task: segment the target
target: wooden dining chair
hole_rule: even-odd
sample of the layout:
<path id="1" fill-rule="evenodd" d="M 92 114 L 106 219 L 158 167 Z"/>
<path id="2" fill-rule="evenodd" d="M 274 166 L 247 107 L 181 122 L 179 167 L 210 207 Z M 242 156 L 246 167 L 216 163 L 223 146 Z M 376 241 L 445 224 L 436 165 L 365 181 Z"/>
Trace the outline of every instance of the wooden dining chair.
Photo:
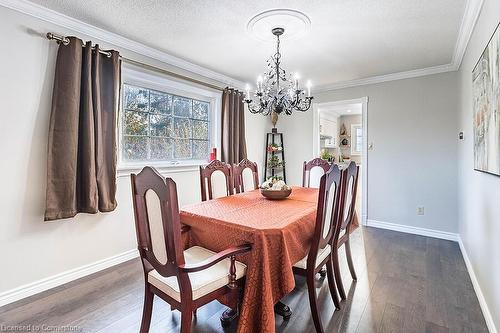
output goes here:
<path id="1" fill-rule="evenodd" d="M 258 189 L 259 188 L 258 173 L 258 168 L 256 163 L 249 160 L 245 158 L 235 165 L 233 165 L 233 179 L 236 193 L 242 193 L 246 191 Z"/>
<path id="2" fill-rule="evenodd" d="M 330 163 L 320 158 L 315 158 L 309 161 L 308 162 L 304 161 L 303 166 L 303 178 L 302 187 L 313 187 L 318 188 L 319 186 L 321 176 L 329 170 L 331 165 Z"/>
<path id="3" fill-rule="evenodd" d="M 132 174 L 131 178 L 136 231 L 139 252 L 144 271 L 145 291 L 143 312 L 140 333 L 148 333 L 151 319 L 154 294 L 170 304 L 171 308 L 181 312 L 181 333 L 190 332 L 193 313 L 199 307 L 221 297 L 226 295 L 230 306 L 237 313 L 239 290 L 242 286 L 247 267 L 243 263 L 236 261 L 236 255 L 249 251 L 251 245 L 244 245 L 233 247 L 217 253 L 199 246 L 193 246 L 184 251 L 181 242 L 181 233 L 187 229 L 181 227 L 178 205 L 176 185 L 172 179 L 163 177 L 154 169 L 146 166 L 138 175 Z"/>
<path id="4" fill-rule="evenodd" d="M 352 259 L 350 244 L 350 235 L 351 225 L 353 221 L 356 201 L 358 173 L 359 175 L 359 168 L 354 161 L 351 161 L 347 168 L 342 171 L 342 213 L 339 217 L 339 230 L 336 236 L 337 240 L 336 241 L 337 246 L 334 247 L 333 254 L 333 262 L 335 275 L 335 279 L 341 299 L 345 300 L 346 296 L 341 277 L 338 253 L 338 249 L 344 245 L 348 265 L 352 279 L 356 282 L 357 278 Z"/>
<path id="5" fill-rule="evenodd" d="M 332 165 L 330 169 L 321 177 L 320 182 L 319 195 L 314 233 L 311 243 L 308 255 L 294 265 L 293 268 L 294 273 L 305 276 L 307 280 L 309 299 L 314 325 L 318 333 L 324 332 L 322 326 L 318 309 L 315 281 L 315 275 L 326 265 L 327 268 L 328 282 L 330 293 L 336 308 L 340 310 L 340 305 L 334 280 L 335 278 L 332 256 L 334 243 L 338 229 L 339 217 L 342 213 L 341 178 L 341 173 L 337 165 Z"/>
<path id="6" fill-rule="evenodd" d="M 202 201 L 205 201 L 234 194 L 234 189 L 232 171 L 232 166 L 219 160 L 214 160 L 204 167 L 200 165 L 200 174 L 201 196 Z"/>

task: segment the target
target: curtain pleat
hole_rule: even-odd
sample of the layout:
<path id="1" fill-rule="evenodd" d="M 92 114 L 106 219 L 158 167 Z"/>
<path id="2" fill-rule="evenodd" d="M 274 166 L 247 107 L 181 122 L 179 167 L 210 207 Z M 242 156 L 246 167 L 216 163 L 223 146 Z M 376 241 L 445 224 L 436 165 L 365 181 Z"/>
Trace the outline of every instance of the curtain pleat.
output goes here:
<path id="1" fill-rule="evenodd" d="M 118 112 L 120 83 L 120 63 L 118 51 L 111 51 L 111 58 L 94 50 L 90 41 L 82 48 L 82 40 L 70 36 L 70 43 L 66 45 L 60 44 L 57 57 L 49 130 L 45 221 L 72 217 L 79 213 L 109 212 L 116 208 L 116 117 Z"/>
<path id="2" fill-rule="evenodd" d="M 222 161 L 232 164 L 234 163 L 238 163 L 243 159 L 247 157 L 244 117 L 244 107 L 242 94 L 236 90 L 227 88 L 223 90 L 222 101 L 222 133 L 221 156 Z"/>

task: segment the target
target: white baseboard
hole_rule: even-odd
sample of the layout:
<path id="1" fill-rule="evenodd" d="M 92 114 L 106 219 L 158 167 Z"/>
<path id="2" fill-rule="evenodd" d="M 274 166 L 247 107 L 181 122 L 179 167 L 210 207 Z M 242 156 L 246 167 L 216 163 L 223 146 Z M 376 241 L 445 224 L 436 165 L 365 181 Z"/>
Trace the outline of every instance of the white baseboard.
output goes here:
<path id="1" fill-rule="evenodd" d="M 484 317 L 488 328 L 490 333 L 498 333 L 498 331 L 493 320 L 492 314 L 489 310 L 488 306 L 483 293 L 472 266 L 472 264 L 466 250 L 464 245 L 460 236 L 459 235 L 458 241 L 462 255 L 464 259 L 466 266 L 476 294 Z"/>
<path id="2" fill-rule="evenodd" d="M 458 242 L 460 236 L 456 233 L 447 232 L 436 230 L 416 227 L 385 222 L 375 220 L 367 219 L 367 226 L 372 227 L 391 230 L 401 232 L 413 234 L 430 237 L 448 240 L 454 241 Z"/>
<path id="3" fill-rule="evenodd" d="M 86 265 L 60 273 L 56 275 L 46 278 L 0 293 L 0 306 L 8 304 L 44 291 L 64 284 L 85 276 L 89 275 L 129 260 L 138 257 L 138 251 L 133 249 L 111 257 Z"/>

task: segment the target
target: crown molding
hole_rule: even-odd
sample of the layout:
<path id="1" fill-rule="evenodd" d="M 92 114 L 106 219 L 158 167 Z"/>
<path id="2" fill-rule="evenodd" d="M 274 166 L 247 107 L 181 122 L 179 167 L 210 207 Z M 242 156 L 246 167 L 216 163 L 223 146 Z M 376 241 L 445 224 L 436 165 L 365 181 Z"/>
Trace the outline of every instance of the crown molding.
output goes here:
<path id="1" fill-rule="evenodd" d="M 453 71 L 457 70 L 450 64 L 445 64 L 447 65 L 442 65 L 413 70 L 377 76 L 372 77 L 340 82 L 318 86 L 313 92 L 323 92 L 353 87 L 379 83 L 397 80 L 412 78 L 435 74 Z"/>
<path id="2" fill-rule="evenodd" d="M 482 8 L 484 0 L 467 0 L 463 17 L 461 23 L 458 37 L 456 43 L 454 52 L 452 60 L 452 64 L 457 71 L 460 67 L 470 39 L 471 37 Z"/>
<path id="3" fill-rule="evenodd" d="M 50 9 L 31 2 L 26 0 L 0 0 L 0 6 L 5 7 L 59 26 L 113 45 L 120 48 L 128 50 L 175 67 L 227 85 L 239 88 L 243 88 L 245 84 L 238 80 L 175 56 L 143 44 L 115 33 L 99 28 Z"/>
<path id="4" fill-rule="evenodd" d="M 98 39 L 116 46 L 173 66 L 215 81 L 239 88 L 243 88 L 246 83 L 177 57 L 114 33 L 101 29 L 42 6 L 30 2 L 26 0 L 0 0 L 0 5 L 77 32 Z M 484 0 L 467 0 L 451 62 L 447 64 L 400 72 L 377 76 L 340 82 L 318 86 L 314 91 L 318 93 L 352 87 L 418 77 L 435 74 L 455 71 L 459 69 L 469 41 L 481 10 Z"/>
<path id="5" fill-rule="evenodd" d="M 450 63 L 446 64 L 419 69 L 371 77 L 323 85 L 316 88 L 315 92 L 323 92 L 358 86 L 373 84 L 391 81 L 418 77 L 455 71 L 459 70 L 461 63 L 481 10 L 484 0 L 467 0 L 461 22 L 457 39 L 455 45 L 454 52 Z"/>

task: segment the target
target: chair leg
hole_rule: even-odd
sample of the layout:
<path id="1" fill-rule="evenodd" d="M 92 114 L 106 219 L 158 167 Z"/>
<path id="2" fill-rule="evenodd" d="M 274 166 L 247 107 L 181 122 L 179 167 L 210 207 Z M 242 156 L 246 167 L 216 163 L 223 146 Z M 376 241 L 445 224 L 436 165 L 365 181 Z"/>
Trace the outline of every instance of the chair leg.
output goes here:
<path id="1" fill-rule="evenodd" d="M 221 326 L 224 328 L 229 327 L 239 314 L 240 291 L 240 288 L 233 288 L 230 293 L 230 299 L 229 304 L 227 304 L 230 308 L 226 309 L 221 315 L 220 318 Z"/>
<path id="2" fill-rule="evenodd" d="M 332 259 L 334 271 L 335 281 L 336 282 L 338 291 L 339 291 L 340 297 L 343 300 L 347 299 L 346 298 L 345 290 L 344 289 L 340 272 L 340 268 L 338 256 L 338 251 L 336 248 L 332 253 Z"/>
<path id="3" fill-rule="evenodd" d="M 146 333 L 149 331 L 152 313 L 153 303 L 154 297 L 154 293 L 150 291 L 147 285 L 146 284 L 144 299 L 143 312 L 140 330 L 140 333 Z"/>
<path id="4" fill-rule="evenodd" d="M 319 271 L 319 275 L 320 273 L 321 278 L 324 278 L 327 274 L 326 268 L 325 267 L 321 267 L 323 268 Z"/>
<path id="5" fill-rule="evenodd" d="M 291 318 L 292 312 L 289 306 L 280 301 L 278 301 L 274 306 L 274 312 L 282 317 L 284 321 L 288 321 Z"/>
<path id="6" fill-rule="evenodd" d="M 332 299 L 337 310 L 340 310 L 340 304 L 335 283 L 334 274 L 334 270 L 332 261 L 331 259 L 327 262 L 326 266 L 327 268 L 328 282 L 329 288 Z"/>
<path id="7" fill-rule="evenodd" d="M 316 290 L 315 283 L 314 274 L 308 274 L 307 276 L 307 280 L 309 300 L 311 311 L 312 316 L 315 328 L 317 333 L 322 333 L 324 332 L 322 326 L 321 321 L 318 310 L 317 301 Z"/>
<path id="8" fill-rule="evenodd" d="M 348 266 L 353 280 L 356 281 L 357 281 L 357 277 L 355 271 L 352 259 L 350 245 L 350 239 L 348 238 L 345 244 L 345 248 Z"/>
<path id="9" fill-rule="evenodd" d="M 183 309 L 181 312 L 181 333 L 189 333 L 191 332 L 191 328 L 193 313 L 191 309 Z"/>

